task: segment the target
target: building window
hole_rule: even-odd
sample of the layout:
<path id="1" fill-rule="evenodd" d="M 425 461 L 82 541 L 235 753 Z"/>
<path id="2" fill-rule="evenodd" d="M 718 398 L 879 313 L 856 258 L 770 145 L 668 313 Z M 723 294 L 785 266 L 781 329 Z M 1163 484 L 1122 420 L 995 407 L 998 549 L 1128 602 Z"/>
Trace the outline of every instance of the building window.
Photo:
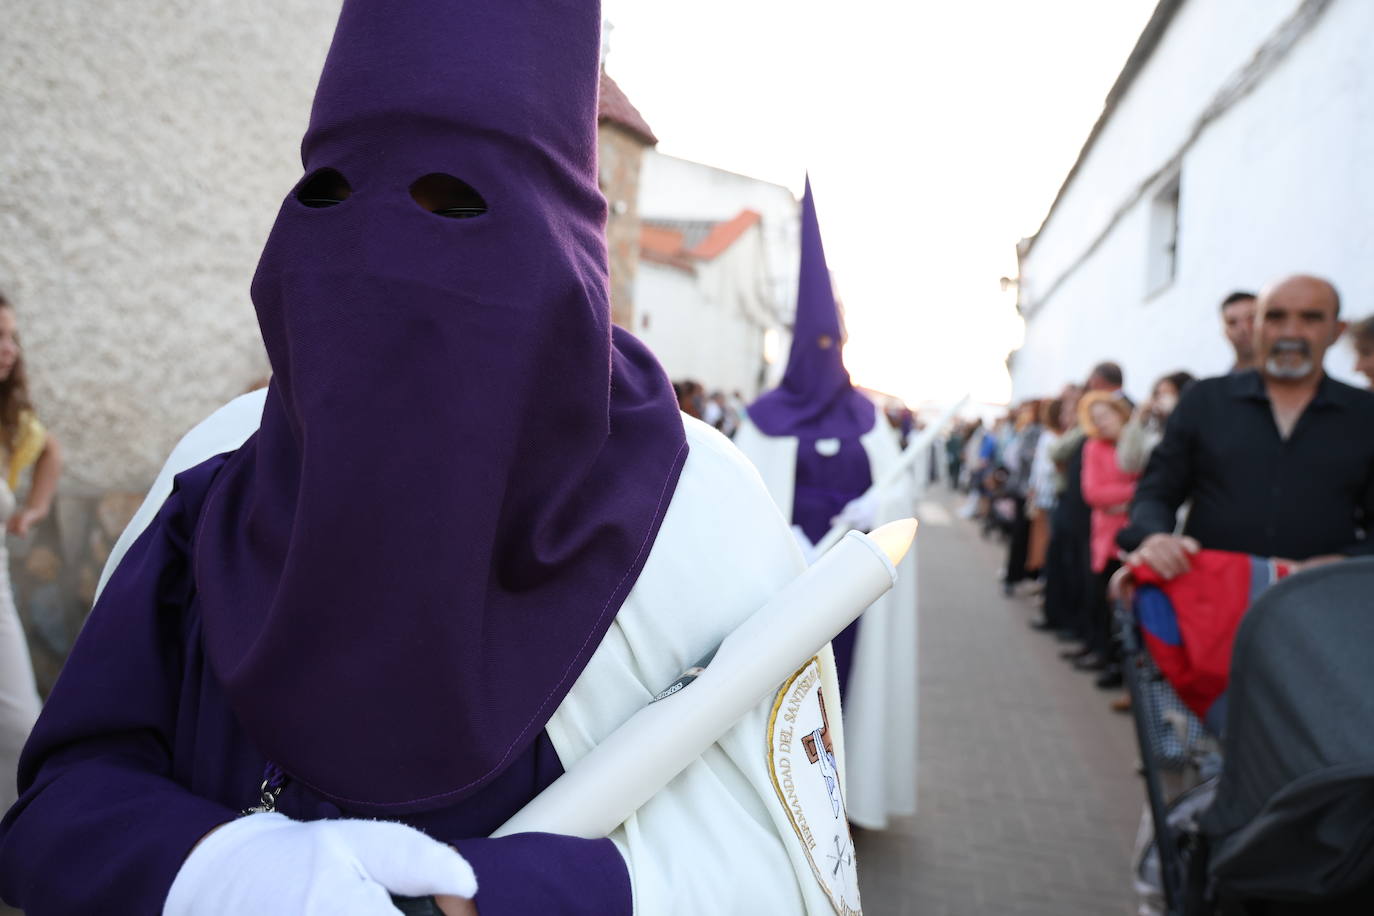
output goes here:
<path id="1" fill-rule="evenodd" d="M 1180 178 L 1177 173 L 1166 181 L 1153 199 L 1150 208 L 1149 249 L 1147 255 L 1146 282 L 1145 296 L 1152 296 L 1169 287 L 1176 277 L 1179 227 Z"/>

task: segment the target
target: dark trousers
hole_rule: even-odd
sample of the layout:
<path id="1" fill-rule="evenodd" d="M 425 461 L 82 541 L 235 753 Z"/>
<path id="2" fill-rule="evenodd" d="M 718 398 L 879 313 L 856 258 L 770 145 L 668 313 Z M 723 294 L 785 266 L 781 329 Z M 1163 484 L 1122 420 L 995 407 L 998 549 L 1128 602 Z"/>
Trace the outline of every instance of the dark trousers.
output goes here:
<path id="1" fill-rule="evenodd" d="M 1030 537 L 1030 522 L 1026 514 L 1026 500 L 1017 496 L 1014 500 L 1015 510 L 1014 515 L 1009 527 L 1009 536 L 1006 569 L 1004 581 L 1006 585 L 1011 586 L 1029 577 L 1026 567 Z"/>
<path id="2" fill-rule="evenodd" d="M 1086 574 L 1089 568 L 1088 535 L 1072 527 L 1057 525 L 1052 528 L 1051 537 L 1044 570 L 1045 580 L 1044 605 L 1045 620 L 1054 629 L 1066 631 L 1084 642 L 1088 637 L 1085 608 L 1086 598 L 1085 592 Z"/>
<path id="3" fill-rule="evenodd" d="M 1113 628 L 1113 612 L 1108 593 L 1109 580 L 1122 566 L 1114 559 L 1109 561 L 1103 571 L 1090 573 L 1087 581 L 1089 609 L 1089 630 L 1087 644 L 1090 649 L 1101 658 L 1114 662 L 1120 661 L 1120 650 Z"/>

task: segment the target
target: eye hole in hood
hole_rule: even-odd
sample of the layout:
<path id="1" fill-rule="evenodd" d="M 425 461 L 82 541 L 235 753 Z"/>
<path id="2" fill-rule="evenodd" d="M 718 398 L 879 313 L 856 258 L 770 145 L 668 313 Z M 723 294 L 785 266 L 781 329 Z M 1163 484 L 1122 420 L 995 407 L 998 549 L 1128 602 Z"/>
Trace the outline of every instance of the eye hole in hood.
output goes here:
<path id="1" fill-rule="evenodd" d="M 456 219 L 464 219 L 478 217 L 486 213 L 488 209 L 486 202 L 478 192 L 467 183 L 451 175 L 440 173 L 431 173 L 416 180 L 410 187 L 411 197 L 425 210 L 439 216 Z"/>
<path id="2" fill-rule="evenodd" d="M 324 208 L 338 205 L 350 197 L 352 190 L 346 178 L 337 170 L 330 168 L 323 168 L 313 173 L 298 185 L 295 196 L 302 205 L 313 208 Z"/>

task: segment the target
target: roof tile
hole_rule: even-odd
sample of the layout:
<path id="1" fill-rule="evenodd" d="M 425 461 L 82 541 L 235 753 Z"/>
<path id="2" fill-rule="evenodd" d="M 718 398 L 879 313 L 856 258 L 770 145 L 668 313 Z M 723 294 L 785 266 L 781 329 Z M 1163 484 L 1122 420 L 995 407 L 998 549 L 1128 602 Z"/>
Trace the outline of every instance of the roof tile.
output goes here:
<path id="1" fill-rule="evenodd" d="M 656 145 L 658 141 L 647 122 L 612 78 L 603 70 L 600 77 L 600 91 L 598 103 L 598 122 L 608 122 L 621 127 L 651 146 Z"/>

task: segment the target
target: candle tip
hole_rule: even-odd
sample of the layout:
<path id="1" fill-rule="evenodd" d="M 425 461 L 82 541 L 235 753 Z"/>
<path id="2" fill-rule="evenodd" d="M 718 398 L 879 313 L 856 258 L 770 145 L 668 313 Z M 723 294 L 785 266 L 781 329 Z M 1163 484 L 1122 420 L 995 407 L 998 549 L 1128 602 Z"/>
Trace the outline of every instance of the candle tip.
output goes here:
<path id="1" fill-rule="evenodd" d="M 918 523 L 915 518 L 906 518 L 890 522 L 872 531 L 868 535 L 888 557 L 894 566 L 898 565 L 906 555 L 917 533 Z"/>

